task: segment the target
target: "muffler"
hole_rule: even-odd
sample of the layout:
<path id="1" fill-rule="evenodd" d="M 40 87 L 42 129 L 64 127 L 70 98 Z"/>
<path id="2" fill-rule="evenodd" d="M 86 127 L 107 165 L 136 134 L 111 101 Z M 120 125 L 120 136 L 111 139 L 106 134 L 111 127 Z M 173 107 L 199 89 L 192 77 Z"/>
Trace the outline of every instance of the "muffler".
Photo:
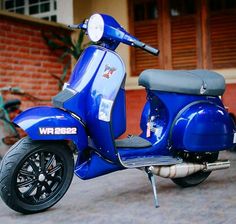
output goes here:
<path id="1" fill-rule="evenodd" d="M 226 169 L 230 167 L 230 161 L 228 160 L 220 160 L 213 163 L 198 164 L 192 163 L 184 163 L 168 166 L 150 166 L 148 169 L 152 174 L 160 176 L 166 178 L 179 178 L 188 176 L 195 173 L 199 171 L 203 171 L 206 172 L 224 169 Z"/>

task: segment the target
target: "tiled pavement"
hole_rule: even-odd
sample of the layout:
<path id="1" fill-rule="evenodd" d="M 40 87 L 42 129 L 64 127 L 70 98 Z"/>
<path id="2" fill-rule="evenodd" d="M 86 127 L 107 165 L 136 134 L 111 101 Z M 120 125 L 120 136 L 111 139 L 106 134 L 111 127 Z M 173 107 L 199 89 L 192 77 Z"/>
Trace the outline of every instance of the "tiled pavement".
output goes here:
<path id="1" fill-rule="evenodd" d="M 43 213 L 31 215 L 22 215 L 11 210 L 0 201 L 0 224 L 48 224 L 52 223 L 99 224 L 141 224 L 151 223 L 155 224 L 176 223 L 185 224 L 189 223 L 193 224 L 198 223 L 205 224 L 232 224 L 236 223 L 236 152 L 226 152 L 220 156 L 224 158 L 231 158 L 231 168 L 227 170 L 216 171 L 210 175 L 206 182 L 194 188 L 182 189 L 178 187 L 168 179 L 158 178 L 159 201 L 161 205 L 159 209 L 154 208 L 151 188 L 144 173 L 138 170 L 127 170 L 114 173 L 92 180 L 84 181 L 80 180 L 75 176 L 72 184 L 69 190 L 62 200 L 52 208 Z"/>

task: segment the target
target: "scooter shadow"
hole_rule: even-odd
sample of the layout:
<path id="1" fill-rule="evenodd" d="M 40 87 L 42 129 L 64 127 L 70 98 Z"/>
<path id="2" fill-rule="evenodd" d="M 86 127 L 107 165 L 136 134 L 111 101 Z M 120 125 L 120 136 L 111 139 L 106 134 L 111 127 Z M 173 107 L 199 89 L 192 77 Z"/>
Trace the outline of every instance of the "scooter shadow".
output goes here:
<path id="1" fill-rule="evenodd" d="M 144 182 L 136 183 L 134 188 L 130 187 L 127 190 L 127 187 L 120 188 L 120 191 L 110 191 L 105 193 L 107 194 L 103 195 L 98 195 L 93 198 L 93 204 L 102 203 L 112 202 L 119 203 L 127 203 L 127 199 L 130 204 L 133 204 L 140 203 L 140 201 L 146 201 L 150 199 L 152 199 L 153 195 L 152 189 L 148 182 L 142 181 Z M 192 193 L 193 194 L 199 191 L 203 193 L 205 192 L 203 191 L 209 191 L 214 185 L 214 189 L 223 189 L 222 186 L 222 179 L 220 180 L 214 179 L 210 179 L 205 182 L 197 186 L 192 187 L 188 188 L 182 188 L 178 186 L 171 182 L 171 180 L 164 180 L 165 182 L 158 180 L 159 182 L 157 186 L 158 186 L 158 195 L 163 198 L 170 196 L 170 194 L 174 196 L 174 195 L 178 196 L 182 194 L 181 193 L 185 192 L 190 194 Z M 88 209 L 89 205 L 81 208 L 82 210 L 84 209 Z"/>

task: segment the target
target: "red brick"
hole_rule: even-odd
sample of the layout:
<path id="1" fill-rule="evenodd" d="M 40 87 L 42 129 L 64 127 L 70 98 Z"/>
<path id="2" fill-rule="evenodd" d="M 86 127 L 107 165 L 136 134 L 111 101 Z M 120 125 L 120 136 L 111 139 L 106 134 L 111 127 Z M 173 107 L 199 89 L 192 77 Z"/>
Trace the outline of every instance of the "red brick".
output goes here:
<path id="1" fill-rule="evenodd" d="M 13 55 L 12 52 L 8 52 L 4 51 L 2 52 L 1 53 L 1 57 L 11 57 Z"/>
<path id="2" fill-rule="evenodd" d="M 19 52 L 25 53 L 29 54 L 30 50 L 29 48 L 25 47 L 21 47 L 20 49 L 19 47 Z"/>
<path id="3" fill-rule="evenodd" d="M 33 54 L 37 54 L 37 55 L 41 53 L 42 52 L 38 49 L 30 49 L 30 53 Z"/>
<path id="4" fill-rule="evenodd" d="M 5 38 L 6 34 L 6 31 L 2 30 L 2 27 L 0 27 L 0 36 L 3 37 L 4 36 Z"/>
<path id="5" fill-rule="evenodd" d="M 6 48 L 7 51 L 18 51 L 19 49 L 19 47 L 12 45 L 8 45 Z"/>
<path id="6" fill-rule="evenodd" d="M 13 68 L 13 70 L 18 71 L 20 71 L 24 69 L 25 68 L 21 65 L 14 65 Z"/>
<path id="7" fill-rule="evenodd" d="M 0 84 L 1 82 L 2 84 L 3 82 L 5 87 L 5 83 L 10 83 L 12 80 L 10 77 L 1 77 L 0 81 L 1 80 Z"/>
<path id="8" fill-rule="evenodd" d="M 42 73 L 46 73 L 47 71 L 47 69 L 43 68 L 37 68 L 36 71 Z"/>
<path id="9" fill-rule="evenodd" d="M 55 63 L 51 64 L 53 63 L 43 62 L 42 66 L 50 68 L 61 68 L 61 65 L 57 63 L 58 64 Z"/>
<path id="10" fill-rule="evenodd" d="M 33 48 L 40 49 L 46 48 L 48 47 L 44 45 L 46 44 L 42 43 L 31 42 L 31 44 L 30 42 L 28 46 L 31 48 Z"/>
<path id="11" fill-rule="evenodd" d="M 10 70 L 14 69 L 13 68 L 11 64 L 6 63 L 2 63 L 0 66 L 1 69 Z"/>
<path id="12" fill-rule="evenodd" d="M 0 24 L 0 26 L 1 30 L 5 31 L 9 31 L 7 32 L 11 31 L 11 26 L 9 26 L 5 24 Z"/>
<path id="13" fill-rule="evenodd" d="M 6 45 L 12 44 L 14 40 L 7 38 L 9 37 L 4 38 L 6 37 L 1 37 L 1 43 L 4 44 L 8 44 Z"/>
<path id="14" fill-rule="evenodd" d="M 11 30 L 13 33 L 22 34 L 23 32 L 23 28 L 21 27 L 17 27 L 14 25 L 11 26 Z"/>
<path id="15" fill-rule="evenodd" d="M 31 42 L 43 42 L 44 44 L 44 38 L 43 40 L 42 36 L 31 36 L 30 39 Z"/>

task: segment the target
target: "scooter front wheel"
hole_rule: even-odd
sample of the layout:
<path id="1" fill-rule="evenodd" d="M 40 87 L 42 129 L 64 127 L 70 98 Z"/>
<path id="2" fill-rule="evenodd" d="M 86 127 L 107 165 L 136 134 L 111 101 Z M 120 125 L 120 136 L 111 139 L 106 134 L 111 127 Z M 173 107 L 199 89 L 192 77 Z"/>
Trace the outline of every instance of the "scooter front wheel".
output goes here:
<path id="1" fill-rule="evenodd" d="M 4 202 L 11 208 L 16 211 L 23 213 L 35 213 L 43 211 L 49 208 L 59 201 L 66 192 L 72 180 L 73 175 L 74 163 L 73 153 L 70 149 L 64 142 L 44 141 L 32 141 L 29 137 L 25 137 L 12 146 L 11 150 L 6 154 L 2 161 L 0 169 L 0 195 Z"/>

